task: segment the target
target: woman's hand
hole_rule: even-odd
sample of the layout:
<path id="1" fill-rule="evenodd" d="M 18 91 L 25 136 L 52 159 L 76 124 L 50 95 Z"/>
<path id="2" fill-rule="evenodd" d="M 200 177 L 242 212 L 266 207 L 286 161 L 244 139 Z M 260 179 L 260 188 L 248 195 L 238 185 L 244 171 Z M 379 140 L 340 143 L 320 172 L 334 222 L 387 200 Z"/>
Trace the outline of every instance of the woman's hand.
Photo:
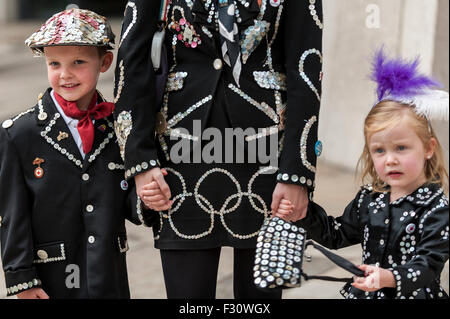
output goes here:
<path id="1" fill-rule="evenodd" d="M 366 277 L 355 277 L 352 286 L 358 289 L 368 292 L 373 292 L 383 288 L 396 288 L 396 283 L 394 277 L 391 271 L 386 269 L 374 266 L 368 265 L 361 265 L 357 267 L 365 272 Z"/>
<path id="2" fill-rule="evenodd" d="M 306 217 L 307 210 L 309 201 L 307 191 L 305 187 L 291 184 L 278 183 L 275 188 L 273 194 L 271 207 L 272 211 L 272 215 L 275 217 L 280 207 L 281 208 L 283 217 L 279 216 L 288 221 L 292 221 L 294 222 L 302 219 Z M 283 199 L 288 200 L 293 207 L 291 213 L 284 212 L 289 209 L 285 206 L 280 206 Z M 283 205 L 287 205 L 287 202 L 283 202 Z"/>
<path id="3" fill-rule="evenodd" d="M 32 288 L 27 290 L 26 290 L 18 294 L 17 295 L 18 299 L 49 299 L 49 297 L 42 288 Z"/>
<path id="4" fill-rule="evenodd" d="M 136 190 L 138 195 L 146 206 L 151 209 L 158 211 L 166 210 L 170 208 L 173 202 L 170 200 L 171 196 L 171 192 L 169 187 L 164 178 L 168 174 L 166 170 L 157 167 L 150 170 L 135 176 Z"/>

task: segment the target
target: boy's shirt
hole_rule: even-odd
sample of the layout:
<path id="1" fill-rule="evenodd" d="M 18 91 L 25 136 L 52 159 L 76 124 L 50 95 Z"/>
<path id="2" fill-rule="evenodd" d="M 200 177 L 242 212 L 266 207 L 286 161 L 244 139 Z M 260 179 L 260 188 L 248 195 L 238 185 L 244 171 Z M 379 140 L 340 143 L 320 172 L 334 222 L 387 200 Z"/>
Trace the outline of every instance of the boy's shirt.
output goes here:
<path id="1" fill-rule="evenodd" d="M 42 99 L 35 107 L 10 120 L 0 130 L 0 213 L 1 221 L 0 230 L 1 254 L 8 295 L 13 295 L 34 287 L 42 287 L 51 298 L 129 298 L 125 254 L 128 249 L 125 224 L 125 218 L 136 224 L 151 224 L 143 213 L 136 195 L 133 182 L 124 183 L 124 167 L 114 133 L 112 116 L 97 120 L 94 126 L 95 136 L 92 150 L 82 158 L 79 148 L 50 94 L 48 89 Z M 67 281 L 71 274 L 79 276 L 79 287 L 67 287 Z M 78 266 L 78 273 L 72 268 L 66 268 L 72 265 Z"/>
<path id="2" fill-rule="evenodd" d="M 83 150 L 83 145 L 82 140 L 77 128 L 79 121 L 78 119 L 72 118 L 66 115 L 54 96 L 54 91 L 53 89 L 50 93 L 50 94 L 55 105 L 58 111 L 59 112 L 66 123 L 75 142 L 78 148 L 83 159 L 85 158 L 85 154 Z M 95 119 L 92 119 L 92 121 L 95 125 Z"/>

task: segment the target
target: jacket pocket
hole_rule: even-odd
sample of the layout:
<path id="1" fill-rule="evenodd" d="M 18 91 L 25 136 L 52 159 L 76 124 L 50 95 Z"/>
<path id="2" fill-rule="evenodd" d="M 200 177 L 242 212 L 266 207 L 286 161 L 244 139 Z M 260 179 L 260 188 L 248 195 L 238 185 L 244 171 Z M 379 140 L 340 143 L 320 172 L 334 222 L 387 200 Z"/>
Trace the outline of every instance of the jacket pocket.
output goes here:
<path id="1" fill-rule="evenodd" d="M 118 249 L 120 253 L 124 253 L 128 251 L 129 249 L 128 243 L 127 241 L 127 237 L 126 233 L 121 233 L 123 234 L 119 234 L 117 238 Z"/>
<path id="2" fill-rule="evenodd" d="M 36 245 L 34 252 L 34 258 L 33 263 L 39 264 L 40 263 L 58 262 L 66 259 L 64 242 L 54 242 L 52 243 L 48 243 Z"/>

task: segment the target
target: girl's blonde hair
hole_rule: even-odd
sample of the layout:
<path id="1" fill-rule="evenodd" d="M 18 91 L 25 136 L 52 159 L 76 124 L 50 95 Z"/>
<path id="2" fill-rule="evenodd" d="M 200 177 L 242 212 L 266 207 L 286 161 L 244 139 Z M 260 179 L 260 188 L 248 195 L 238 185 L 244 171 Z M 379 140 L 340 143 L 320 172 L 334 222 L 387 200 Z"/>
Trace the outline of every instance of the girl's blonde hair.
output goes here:
<path id="1" fill-rule="evenodd" d="M 442 148 L 436 135 L 431 125 L 426 118 L 417 114 L 411 106 L 393 101 L 382 101 L 372 108 L 365 120 L 364 125 L 364 132 L 365 144 L 363 152 L 358 162 L 357 167 L 361 175 L 361 180 L 363 184 L 372 183 L 373 190 L 377 192 L 382 192 L 388 190 L 389 186 L 380 179 L 377 174 L 372 160 L 368 146 L 369 138 L 375 133 L 381 131 L 398 123 L 407 116 L 410 121 L 412 128 L 421 140 L 426 150 L 432 138 L 436 139 L 436 146 L 432 158 L 427 160 L 424 169 L 427 182 L 437 184 L 444 188 L 445 192 L 448 193 L 448 182 L 449 176 L 446 167 L 444 155 Z"/>

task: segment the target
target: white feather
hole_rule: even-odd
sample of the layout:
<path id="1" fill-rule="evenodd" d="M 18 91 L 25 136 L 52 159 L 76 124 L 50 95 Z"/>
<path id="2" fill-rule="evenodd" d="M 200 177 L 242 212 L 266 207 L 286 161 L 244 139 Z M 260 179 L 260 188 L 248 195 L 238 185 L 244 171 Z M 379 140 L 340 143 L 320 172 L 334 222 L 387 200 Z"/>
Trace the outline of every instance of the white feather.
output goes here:
<path id="1" fill-rule="evenodd" d="M 425 116 L 429 121 L 440 120 L 449 121 L 449 93 L 441 90 L 429 90 L 424 93 L 419 95 L 404 97 L 389 97 L 382 100 L 393 100 L 405 104 L 410 105 L 414 107 L 416 113 L 420 115 Z"/>

